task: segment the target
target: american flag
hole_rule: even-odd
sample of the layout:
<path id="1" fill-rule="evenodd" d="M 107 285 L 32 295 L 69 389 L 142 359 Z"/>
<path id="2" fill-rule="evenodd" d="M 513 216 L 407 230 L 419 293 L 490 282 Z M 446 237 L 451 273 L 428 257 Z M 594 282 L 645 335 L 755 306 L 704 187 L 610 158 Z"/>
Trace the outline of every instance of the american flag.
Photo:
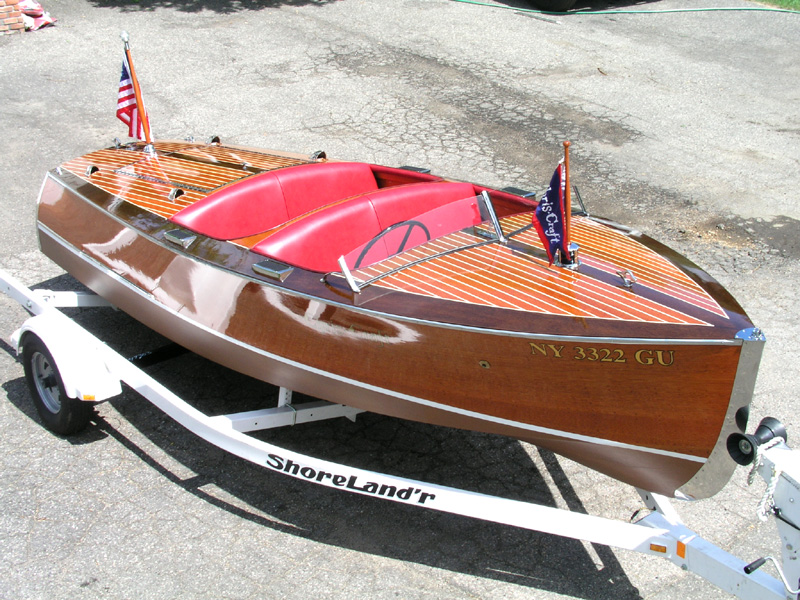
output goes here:
<path id="1" fill-rule="evenodd" d="M 123 56 L 122 69 L 118 95 L 117 109 L 116 113 L 117 117 L 127 125 L 129 129 L 128 135 L 133 138 L 145 140 L 145 132 L 143 123 L 138 111 L 133 82 L 130 73 L 127 56 Z M 147 119 L 146 110 L 143 109 L 144 113 L 144 119 Z"/>

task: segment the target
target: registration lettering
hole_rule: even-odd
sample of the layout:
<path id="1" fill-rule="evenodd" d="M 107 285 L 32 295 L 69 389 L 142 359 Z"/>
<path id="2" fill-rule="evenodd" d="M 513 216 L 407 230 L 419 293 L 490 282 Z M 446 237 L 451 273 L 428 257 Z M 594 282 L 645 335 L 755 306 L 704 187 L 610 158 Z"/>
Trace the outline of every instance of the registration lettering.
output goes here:
<path id="1" fill-rule="evenodd" d="M 578 361 L 608 363 L 632 363 L 647 366 L 656 366 L 669 367 L 673 365 L 675 360 L 675 350 L 632 348 L 611 348 L 591 346 L 566 345 L 549 343 L 540 343 L 530 342 L 531 351 L 532 355 L 552 359 L 569 359 Z"/>

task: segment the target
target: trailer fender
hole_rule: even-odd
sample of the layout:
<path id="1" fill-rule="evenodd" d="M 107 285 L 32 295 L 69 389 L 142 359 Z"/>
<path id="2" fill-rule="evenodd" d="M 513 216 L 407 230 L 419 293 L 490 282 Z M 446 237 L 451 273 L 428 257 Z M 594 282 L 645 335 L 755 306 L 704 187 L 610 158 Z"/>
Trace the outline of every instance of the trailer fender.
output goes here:
<path id="1" fill-rule="evenodd" d="M 57 314 L 42 313 L 27 320 L 12 336 L 12 342 L 20 357 L 27 336 L 33 335 L 41 339 L 52 356 L 69 397 L 87 401 L 98 401 L 105 400 L 120 394 L 122 390 L 120 379 L 112 374 L 104 357 L 105 346 L 75 323 Z"/>

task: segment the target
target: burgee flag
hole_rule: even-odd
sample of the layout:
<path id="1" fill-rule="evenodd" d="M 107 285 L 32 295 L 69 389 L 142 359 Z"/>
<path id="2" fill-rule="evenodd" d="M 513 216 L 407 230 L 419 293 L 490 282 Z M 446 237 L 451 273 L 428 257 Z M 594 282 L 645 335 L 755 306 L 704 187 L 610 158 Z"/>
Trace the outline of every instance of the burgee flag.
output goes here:
<path id="1" fill-rule="evenodd" d="M 569 257 L 567 246 L 565 206 L 565 193 L 566 187 L 565 166 L 563 160 L 557 167 L 552 177 L 549 188 L 541 199 L 534 215 L 533 223 L 546 250 L 551 266 L 555 259 L 557 251 L 561 251 L 563 257 Z"/>

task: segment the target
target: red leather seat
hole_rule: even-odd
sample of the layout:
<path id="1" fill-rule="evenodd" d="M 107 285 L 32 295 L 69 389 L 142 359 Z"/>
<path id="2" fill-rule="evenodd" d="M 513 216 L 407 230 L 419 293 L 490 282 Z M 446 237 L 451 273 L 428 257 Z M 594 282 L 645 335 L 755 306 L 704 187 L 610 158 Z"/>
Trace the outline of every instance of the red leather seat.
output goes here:
<path id="1" fill-rule="evenodd" d="M 389 189 L 367 194 L 373 205 L 381 227 L 380 231 L 400 222 L 405 221 L 442 205 L 464 198 L 475 196 L 473 184 L 456 182 L 438 183 L 412 185 Z"/>
<path id="2" fill-rule="evenodd" d="M 282 227 L 252 248 L 254 252 L 268 256 L 285 263 L 315 271 L 326 272 L 336 269 L 337 259 L 358 243 L 352 240 L 369 239 L 382 230 L 369 199 L 359 196 L 354 199 L 319 210 Z M 341 248 L 347 249 L 344 253 Z"/>
<path id="3" fill-rule="evenodd" d="M 196 232 L 216 239 L 225 240 L 245 237 L 271 229 L 311 210 L 338 200 L 377 189 L 377 183 L 370 166 L 365 163 L 332 162 L 305 164 L 267 172 L 247 178 L 224 187 L 175 214 L 171 219 L 174 223 Z"/>
<path id="4" fill-rule="evenodd" d="M 426 242 L 463 229 L 480 224 L 482 220 L 477 198 L 473 195 L 469 197 L 453 201 L 406 220 L 381 232 L 380 237 L 375 237 L 345 255 L 345 262 L 350 269 L 359 269 L 381 261 L 400 253 L 411 249 Z"/>
<path id="5" fill-rule="evenodd" d="M 324 208 L 306 215 L 279 229 L 254 246 L 253 251 L 292 265 L 315 271 L 325 272 L 338 270 L 338 258 L 364 246 L 383 231 L 395 224 L 413 219 L 419 219 L 431 233 L 432 238 L 480 223 L 480 214 L 474 201 L 475 189 L 470 183 L 443 182 L 414 184 L 370 192 Z M 398 252 L 393 242 L 387 244 L 385 240 L 379 240 L 370 252 L 370 261 L 374 262 Z M 406 243 L 406 248 L 424 241 L 416 239 Z"/>
<path id="6" fill-rule="evenodd" d="M 280 184 L 272 172 L 267 172 L 226 186 L 176 213 L 170 220 L 178 225 L 212 238 L 223 240 L 247 236 L 270 228 L 289 219 Z"/>
<path id="7" fill-rule="evenodd" d="M 290 219 L 331 203 L 335 201 L 379 189 L 370 165 L 363 163 L 343 163 L 321 163 L 304 165 L 273 171 L 282 189 L 287 212 Z"/>

